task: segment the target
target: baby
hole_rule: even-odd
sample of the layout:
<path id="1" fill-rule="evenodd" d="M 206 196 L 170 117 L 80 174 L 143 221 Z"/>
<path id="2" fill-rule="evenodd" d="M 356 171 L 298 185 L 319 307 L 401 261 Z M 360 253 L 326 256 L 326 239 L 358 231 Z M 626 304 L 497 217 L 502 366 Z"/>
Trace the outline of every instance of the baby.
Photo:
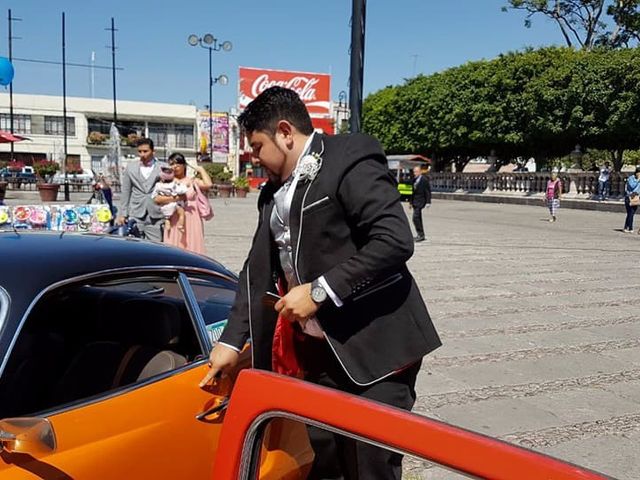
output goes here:
<path id="1" fill-rule="evenodd" d="M 174 173 L 172 167 L 161 166 L 160 181 L 156 183 L 152 194 L 152 198 L 159 196 L 166 196 L 171 197 L 175 195 L 183 195 L 187 193 L 188 188 L 180 183 L 174 180 Z M 171 227 L 170 220 L 174 213 L 178 214 L 177 227 L 180 232 L 184 232 L 185 218 L 184 203 L 181 201 L 176 201 L 159 206 L 165 218 L 164 226 L 166 231 L 170 231 Z"/>

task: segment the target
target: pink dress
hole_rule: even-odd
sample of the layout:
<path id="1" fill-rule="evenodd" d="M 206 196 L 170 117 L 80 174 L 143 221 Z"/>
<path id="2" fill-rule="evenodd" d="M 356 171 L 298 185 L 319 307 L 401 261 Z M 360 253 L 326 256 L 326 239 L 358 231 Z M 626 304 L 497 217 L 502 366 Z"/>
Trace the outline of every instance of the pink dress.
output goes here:
<path id="1" fill-rule="evenodd" d="M 173 215 L 170 220 L 171 224 L 171 229 L 164 232 L 164 243 L 197 253 L 205 254 L 204 237 L 204 226 L 203 221 L 198 213 L 196 205 L 196 192 L 193 186 L 193 180 L 188 180 L 189 189 L 186 194 L 186 200 L 184 208 L 185 212 L 185 225 L 184 232 L 180 232 L 177 227 L 177 214 Z"/>

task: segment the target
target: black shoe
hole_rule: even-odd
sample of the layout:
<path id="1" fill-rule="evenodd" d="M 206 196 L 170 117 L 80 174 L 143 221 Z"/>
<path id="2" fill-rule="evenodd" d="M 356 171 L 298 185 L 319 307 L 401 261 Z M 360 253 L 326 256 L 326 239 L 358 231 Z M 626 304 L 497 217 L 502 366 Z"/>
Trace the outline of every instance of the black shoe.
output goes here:
<path id="1" fill-rule="evenodd" d="M 423 236 L 416 236 L 415 238 L 414 236 L 414 241 L 417 242 L 421 242 L 425 240 L 425 237 Z"/>

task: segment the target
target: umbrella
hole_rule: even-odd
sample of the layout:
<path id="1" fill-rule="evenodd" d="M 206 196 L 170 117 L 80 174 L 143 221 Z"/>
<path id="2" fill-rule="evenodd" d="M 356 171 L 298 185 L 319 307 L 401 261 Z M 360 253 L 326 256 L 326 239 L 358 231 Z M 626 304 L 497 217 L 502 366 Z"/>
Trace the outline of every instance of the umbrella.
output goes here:
<path id="1" fill-rule="evenodd" d="M 25 140 L 29 140 L 28 138 L 16 135 L 13 134 L 7 131 L 4 131 L 0 130 L 0 143 L 8 143 L 17 142 Z"/>

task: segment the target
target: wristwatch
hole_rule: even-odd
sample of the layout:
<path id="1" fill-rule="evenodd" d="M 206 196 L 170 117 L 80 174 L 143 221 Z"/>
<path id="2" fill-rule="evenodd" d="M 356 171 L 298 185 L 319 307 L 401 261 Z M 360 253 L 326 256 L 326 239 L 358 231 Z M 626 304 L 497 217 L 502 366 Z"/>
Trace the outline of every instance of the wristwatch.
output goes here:
<path id="1" fill-rule="evenodd" d="M 311 283 L 311 297 L 313 301 L 317 304 L 322 304 L 327 298 L 327 293 L 323 286 L 320 283 L 318 278 Z"/>

